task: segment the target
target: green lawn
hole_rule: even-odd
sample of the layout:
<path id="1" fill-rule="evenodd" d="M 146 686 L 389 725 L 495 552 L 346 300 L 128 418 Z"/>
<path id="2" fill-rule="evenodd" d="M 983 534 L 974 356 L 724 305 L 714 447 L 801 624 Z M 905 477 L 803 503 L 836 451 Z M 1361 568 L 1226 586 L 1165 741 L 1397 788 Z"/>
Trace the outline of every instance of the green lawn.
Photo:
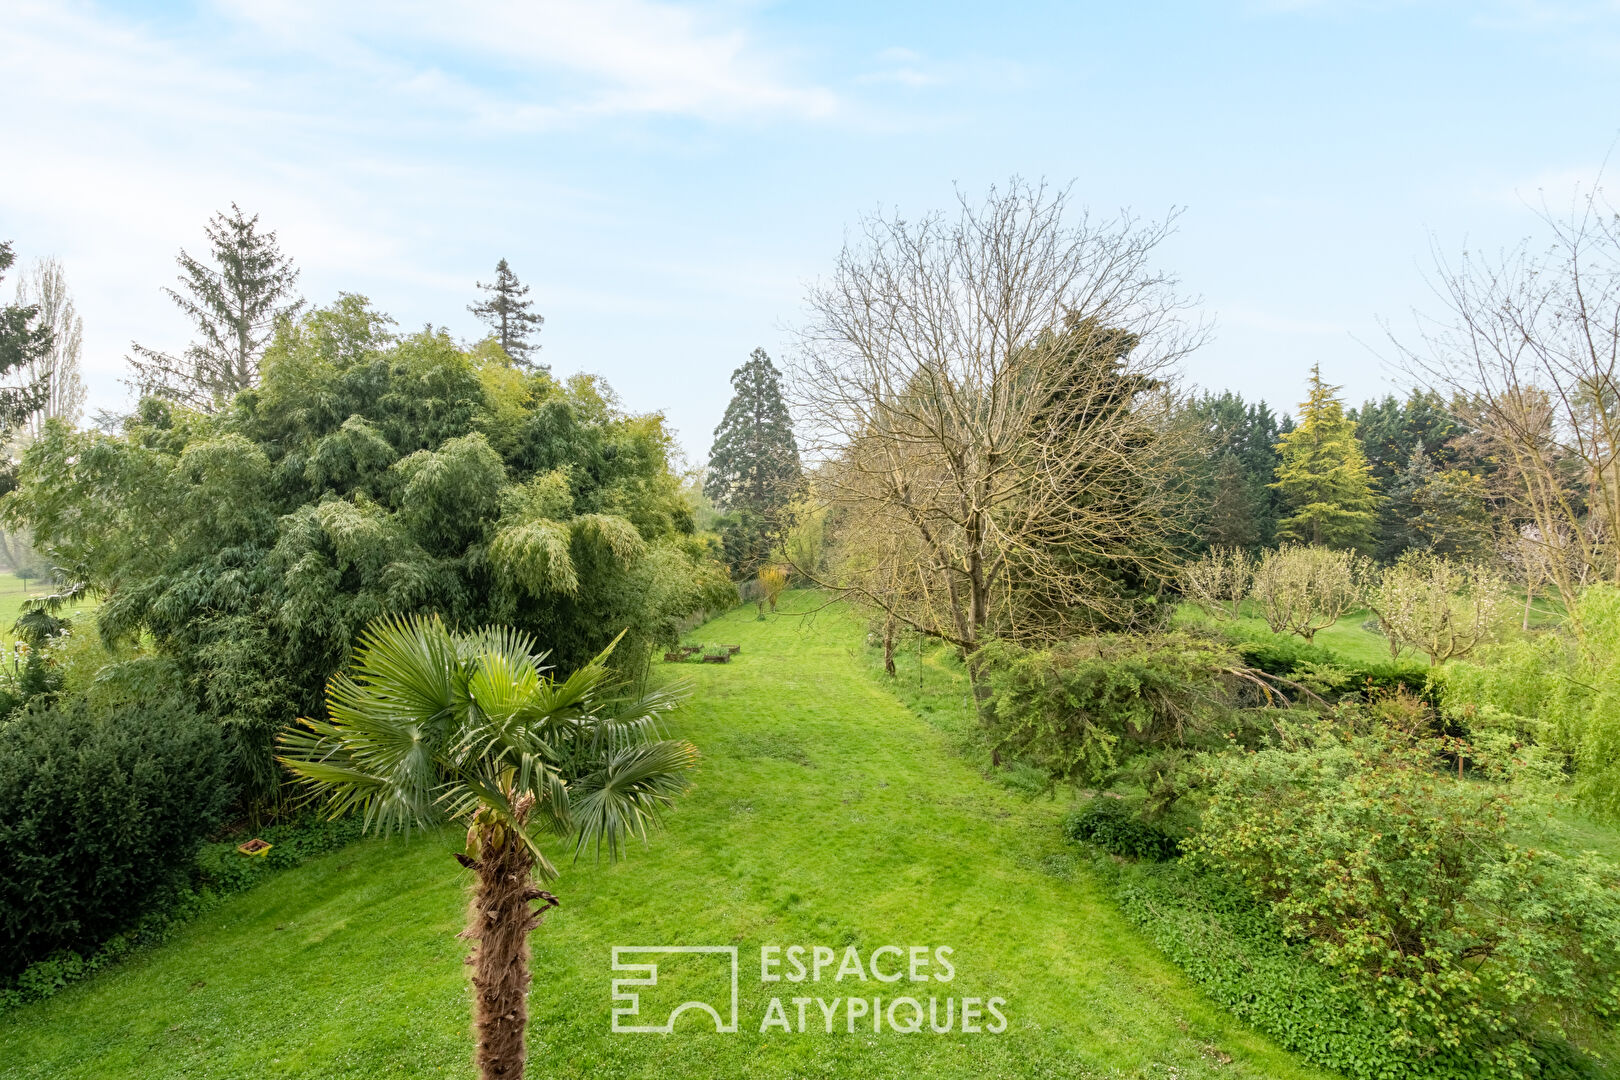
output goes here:
<path id="1" fill-rule="evenodd" d="M 1387 638 L 1363 625 L 1373 617 L 1369 611 L 1359 609 L 1347 613 L 1332 624 L 1317 632 L 1312 642 L 1339 655 L 1346 660 L 1359 663 L 1388 663 L 1391 658 Z M 1264 620 L 1253 614 L 1256 605 L 1245 602 L 1245 615 L 1230 624 L 1214 624 L 1233 626 L 1249 634 L 1263 636 L 1271 633 Z M 1178 622 L 1211 620 L 1191 604 L 1181 604 L 1176 616 Z M 1402 652 L 1400 659 L 1422 664 L 1428 663 L 1426 657 L 1409 649 Z"/>
<path id="2" fill-rule="evenodd" d="M 985 778 L 959 749 L 966 742 L 951 673 L 936 654 L 906 655 L 896 695 L 876 677 L 860 623 L 836 610 L 759 622 L 746 607 L 700 629 L 693 639 L 743 645 L 732 664 L 659 667 L 693 680 L 695 697 L 677 723 L 706 755 L 693 791 L 663 833 L 620 865 L 578 864 L 552 887 L 564 904 L 535 935 L 530 1075 L 538 1077 L 1200 1077 L 1320 1077 L 1211 1005 L 1131 930 L 1057 833 L 1064 802 L 1023 796 Z M 187 926 L 174 941 L 42 1003 L 0 1018 L 0 1076 L 23 1078 L 471 1076 L 461 922 L 465 883 L 449 832 L 402 842 L 366 842 L 305 863 Z M 611 947 L 648 944 L 737 945 L 741 960 L 739 1032 L 719 1035 L 707 1018 L 688 1011 L 672 1035 L 610 1033 Z M 792 998 L 911 996 L 1006 998 L 1004 1034 L 873 1033 L 866 1017 L 849 1034 L 844 1011 L 831 1035 L 811 1003 L 808 1033 L 759 1032 L 769 997 L 779 995 L 796 1026 Z M 761 984 L 760 945 L 850 946 L 951 946 L 956 977 L 947 984 L 836 982 Z M 665 973 L 676 982 L 696 976 L 672 959 Z M 783 605 L 813 603 L 801 593 Z"/>
<path id="3" fill-rule="evenodd" d="M 38 579 L 31 579 L 25 583 L 21 578 L 9 573 L 0 573 L 0 635 L 9 635 L 12 625 L 21 613 L 22 606 L 26 600 L 46 595 L 53 591 L 54 586 Z M 68 610 L 78 610 L 85 605 L 76 605 Z"/>

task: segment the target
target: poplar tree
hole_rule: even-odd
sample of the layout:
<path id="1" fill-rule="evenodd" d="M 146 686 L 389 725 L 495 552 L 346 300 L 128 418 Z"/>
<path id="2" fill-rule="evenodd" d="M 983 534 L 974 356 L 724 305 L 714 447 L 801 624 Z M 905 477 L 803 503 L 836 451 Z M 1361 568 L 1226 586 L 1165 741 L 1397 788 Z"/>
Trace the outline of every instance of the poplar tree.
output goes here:
<path id="1" fill-rule="evenodd" d="M 538 332 L 544 322 L 544 317 L 531 311 L 534 302 L 526 299 L 530 287 L 521 283 L 504 257 L 497 262 L 494 282 L 488 283 L 476 282 L 477 288 L 489 294 L 487 300 L 468 306 L 468 310 L 490 327 L 494 338 L 511 359 L 520 366 L 533 370 L 549 371 L 549 367 L 532 360 L 531 355 L 541 347 L 530 341 L 530 336 Z"/>
<path id="2" fill-rule="evenodd" d="M 242 391 L 257 385 L 260 360 L 279 322 L 294 315 L 304 304 L 293 292 L 299 272 L 280 250 L 275 231 L 259 231 L 257 214 L 247 218 L 234 202 L 230 214 L 216 213 L 205 226 L 212 264 L 193 257 L 183 249 L 178 256 L 180 288 L 163 290 L 194 323 L 197 336 L 183 354 L 176 356 L 132 343 L 133 385 L 141 395 L 166 398 L 205 412 L 223 409 Z"/>
<path id="3" fill-rule="evenodd" d="M 42 396 L 39 407 L 28 419 L 29 436 L 35 438 L 40 435 L 47 419 L 59 419 L 74 427 L 82 419 L 86 390 L 81 370 L 83 325 L 67 285 L 64 268 L 55 257 L 37 259 L 32 273 L 23 275 L 18 288 L 18 302 L 36 307 L 39 324 L 51 332 L 51 347 L 27 365 L 26 374 L 28 384 L 39 386 Z"/>
<path id="4" fill-rule="evenodd" d="M 800 460 L 789 413 L 782 397 L 780 373 L 764 350 L 756 347 L 748 360 L 730 376 L 735 391 L 715 435 L 703 491 L 730 520 L 721 526 L 729 560 L 738 574 L 750 574 L 764 560 L 787 526 L 786 511 L 801 479 Z"/>
<path id="5" fill-rule="evenodd" d="M 1365 547 L 1371 544 L 1377 504 L 1371 481 L 1371 469 L 1356 434 L 1356 424 L 1346 417 L 1337 387 L 1322 382 L 1319 366 L 1313 366 L 1308 399 L 1300 405 L 1300 418 L 1294 430 L 1282 436 L 1277 444 L 1280 456 L 1273 487 L 1282 495 L 1289 514 L 1279 523 L 1280 535 L 1306 543 L 1336 548 Z"/>

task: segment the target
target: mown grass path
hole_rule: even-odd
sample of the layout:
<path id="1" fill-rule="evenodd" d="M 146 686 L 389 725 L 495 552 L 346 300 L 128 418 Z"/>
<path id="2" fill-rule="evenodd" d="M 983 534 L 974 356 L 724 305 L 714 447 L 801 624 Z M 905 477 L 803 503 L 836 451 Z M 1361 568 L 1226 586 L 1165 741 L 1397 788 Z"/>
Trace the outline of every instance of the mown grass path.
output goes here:
<path id="1" fill-rule="evenodd" d="M 1020 796 L 988 781 L 952 750 L 950 735 L 916 715 L 871 674 L 857 623 L 837 611 L 758 622 L 746 608 L 701 628 L 696 638 L 743 645 L 733 663 L 662 668 L 692 679 L 695 697 L 677 725 L 705 754 L 693 791 L 663 831 L 617 866 L 581 860 L 552 887 L 564 903 L 535 934 L 530 1076 L 605 1079 L 621 1077 L 1293 1077 L 1318 1075 L 1212 1006 L 1131 931 L 1057 836 L 1058 804 Z M 0 1018 L 0 1076 L 42 1078 L 471 1076 L 461 922 L 465 880 L 450 856 L 456 838 L 444 833 L 409 841 L 364 842 L 292 870 L 190 925 L 171 943 L 42 1003 Z M 688 1012 L 671 1035 L 610 1033 L 610 952 L 613 945 L 736 944 L 741 955 L 740 1031 L 719 1035 L 709 1019 Z M 794 996 L 853 996 L 1002 996 L 1009 1027 L 1003 1034 L 873 1033 L 867 1017 L 850 1034 L 842 1011 L 831 1035 L 813 1004 L 806 1034 L 758 1030 L 770 996 L 780 996 L 796 1028 Z M 951 946 L 956 973 L 950 984 L 833 982 L 830 967 L 817 984 L 760 983 L 760 945 L 835 946 Z"/>

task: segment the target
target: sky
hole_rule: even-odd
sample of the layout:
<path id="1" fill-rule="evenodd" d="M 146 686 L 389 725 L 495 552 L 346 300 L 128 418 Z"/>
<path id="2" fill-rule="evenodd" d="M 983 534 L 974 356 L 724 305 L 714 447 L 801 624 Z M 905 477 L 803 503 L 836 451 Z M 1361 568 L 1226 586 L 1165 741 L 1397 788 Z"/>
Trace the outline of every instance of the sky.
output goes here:
<path id="1" fill-rule="evenodd" d="M 92 408 L 128 408 L 125 362 L 130 342 L 179 351 L 189 338 L 187 321 L 163 295 L 181 247 L 201 255 L 205 220 L 234 201 L 274 230 L 301 270 L 300 292 L 314 304 L 361 292 L 408 330 L 431 324 L 472 341 L 482 329 L 466 308 L 498 259 L 507 258 L 545 318 L 541 357 L 558 374 L 599 373 L 633 412 L 663 412 L 692 463 L 701 463 L 730 394 L 729 375 L 757 346 L 784 360 L 808 285 L 825 274 L 864 213 L 923 214 L 1015 176 L 1072 185 L 1072 199 L 1097 213 L 1181 214 L 1159 261 L 1214 321 L 1214 337 L 1185 363 L 1187 379 L 1292 410 L 1313 363 L 1352 401 L 1403 389 L 1385 327 L 1406 341 L 1416 311 L 1434 311 L 1434 254 L 1497 249 L 1538 233 L 1537 208 L 1567 209 L 1576 190 L 1599 183 L 1620 135 L 1620 0 L 1479 0 L 1473 3 L 1280 0 L 1195 3 L 666 3 L 653 0 L 351 0 L 237 0 L 136 4 L 0 2 L 0 64 L 8 90 L 0 115 L 0 232 L 20 258 L 60 257 L 85 325 L 84 363 Z"/>

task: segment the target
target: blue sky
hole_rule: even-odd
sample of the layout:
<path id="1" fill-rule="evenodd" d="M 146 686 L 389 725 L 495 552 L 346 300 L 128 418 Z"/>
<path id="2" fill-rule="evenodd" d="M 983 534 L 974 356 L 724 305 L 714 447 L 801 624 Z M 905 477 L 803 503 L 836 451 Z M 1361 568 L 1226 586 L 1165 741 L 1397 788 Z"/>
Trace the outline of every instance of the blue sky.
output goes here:
<path id="1" fill-rule="evenodd" d="M 1567 206 L 1576 186 L 1593 184 L 1620 131 L 1620 2 L 1277 2 L 1093 4 L 520 2 L 416 3 L 250 0 L 142 5 L 10 0 L 0 7 L 0 61 L 10 93 L 0 123 L 0 232 L 24 256 L 61 256 L 83 313 L 92 406 L 118 407 L 127 342 L 180 348 L 188 328 L 161 293 L 180 245 L 198 251 L 205 217 L 234 199 L 278 230 L 313 302 L 360 291 L 410 329 L 428 322 L 472 338 L 472 283 L 508 257 L 546 317 L 542 356 L 559 373 L 601 373 L 635 411 L 663 410 L 694 461 L 702 459 L 729 393 L 727 377 L 756 344 L 783 353 L 807 282 L 827 271 L 854 220 L 877 207 L 920 213 L 1013 175 L 1073 183 L 1074 199 L 1099 211 L 1185 209 L 1162 261 L 1215 319 L 1215 339 L 1187 363 L 1188 378 L 1291 408 L 1313 362 L 1354 401 L 1395 387 L 1379 320 L 1407 329 L 1413 308 L 1435 308 L 1424 277 L 1432 249 L 1498 248 L 1536 230 L 1535 203 Z"/>

